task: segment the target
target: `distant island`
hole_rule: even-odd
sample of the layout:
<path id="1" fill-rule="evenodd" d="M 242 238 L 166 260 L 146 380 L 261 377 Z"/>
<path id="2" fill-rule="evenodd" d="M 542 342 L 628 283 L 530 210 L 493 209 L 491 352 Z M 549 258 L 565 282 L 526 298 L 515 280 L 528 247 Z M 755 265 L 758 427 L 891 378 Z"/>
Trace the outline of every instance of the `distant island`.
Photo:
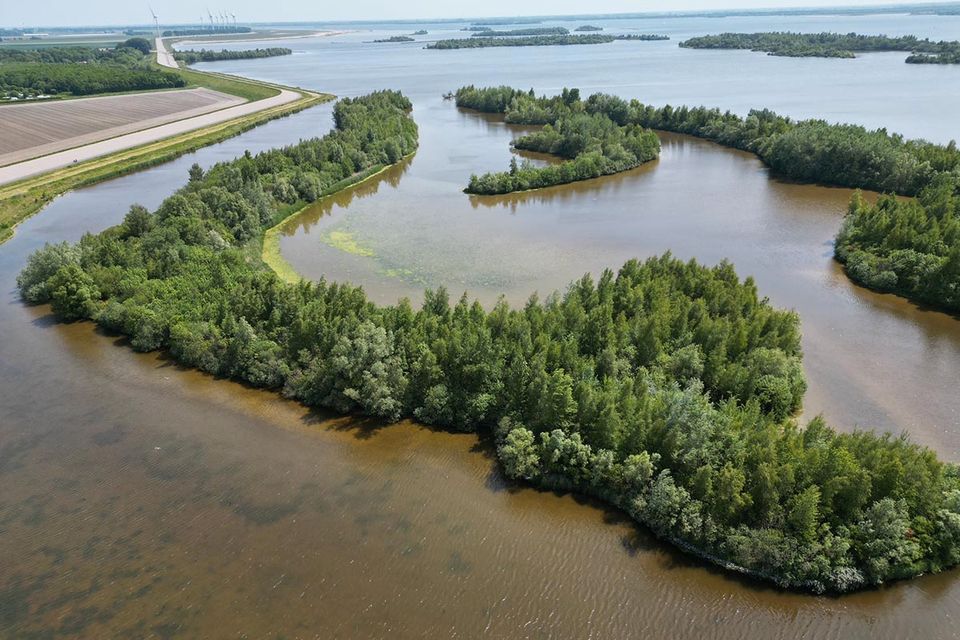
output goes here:
<path id="1" fill-rule="evenodd" d="M 774 56 L 795 57 L 852 58 L 858 53 L 875 52 L 911 52 L 905 62 L 916 64 L 956 64 L 960 59 L 960 41 L 944 41 L 936 42 L 911 36 L 896 37 L 831 33 L 762 32 L 758 33 L 727 33 L 692 38 L 680 43 L 681 47 L 695 49 L 734 49 L 764 52 Z"/>
<path id="2" fill-rule="evenodd" d="M 173 51 L 174 58 L 189 65 L 199 62 L 207 62 L 244 59 L 252 59 L 283 56 L 292 54 L 292 50 L 288 48 L 261 48 L 249 50 L 228 50 L 224 49 L 219 51 L 202 49 L 198 51 L 193 50 Z"/>
<path id="3" fill-rule="evenodd" d="M 579 32 L 594 32 L 603 31 L 603 27 L 594 26 L 590 25 L 583 25 L 573 30 Z"/>
<path id="4" fill-rule="evenodd" d="M 375 43 L 395 43 L 414 42 L 415 39 L 408 36 L 400 35 L 383 39 L 379 39 L 372 41 Z"/>
<path id="5" fill-rule="evenodd" d="M 503 37 L 526 36 L 566 35 L 570 33 L 567 29 L 560 27 L 536 27 L 532 28 L 528 28 L 509 30 L 503 30 L 499 31 L 488 29 L 474 33 L 471 37 Z"/>
<path id="6" fill-rule="evenodd" d="M 587 45 L 611 43 L 618 40 L 635 41 L 648 41 L 669 40 L 669 36 L 657 35 L 624 35 L 616 36 L 600 34 L 580 35 L 517 36 L 501 37 L 477 37 L 440 40 L 425 47 L 429 49 L 453 49 L 503 47 Z"/>

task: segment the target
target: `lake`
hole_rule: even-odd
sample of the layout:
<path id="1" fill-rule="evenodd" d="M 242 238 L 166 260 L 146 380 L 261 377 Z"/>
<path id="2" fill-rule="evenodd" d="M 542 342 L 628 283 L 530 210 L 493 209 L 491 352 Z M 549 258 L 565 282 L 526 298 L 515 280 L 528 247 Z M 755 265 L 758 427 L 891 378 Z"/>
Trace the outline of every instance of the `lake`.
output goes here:
<path id="1" fill-rule="evenodd" d="M 140 355 L 86 323 L 57 325 L 44 307 L 25 308 L 14 291 L 16 274 L 34 248 L 117 224 L 133 201 L 152 208 L 185 181 L 190 163 L 210 164 L 324 133 L 331 125 L 329 104 L 269 124 L 162 166 L 60 197 L 0 248 L 0 483 L 0 637 L 518 637 L 954 637 L 960 599 L 957 570 L 839 599 L 789 594 L 709 568 L 663 545 L 618 513 L 594 502 L 511 484 L 498 473 L 488 443 L 407 423 L 391 425 L 314 413 L 276 396 L 185 370 L 157 354 Z M 681 50 L 675 44 L 684 37 L 724 31 L 829 30 L 960 39 L 960 16 L 803 16 L 549 22 L 545 25 L 597 24 L 612 32 L 666 33 L 674 40 L 575 47 L 426 51 L 421 44 L 368 44 L 373 39 L 428 29 L 427 39 L 458 35 L 461 24 L 381 24 L 343 36 L 271 43 L 295 49 L 293 57 L 203 65 L 212 69 L 349 95 L 396 87 L 411 96 L 422 143 L 418 154 L 367 183 L 319 204 L 285 225 L 281 253 L 304 275 L 359 283 L 380 303 L 442 285 L 492 303 L 500 294 L 519 304 L 536 290 L 543 296 L 581 275 L 666 251 L 710 264 L 729 258 L 774 304 L 800 312 L 809 389 L 804 412 L 824 414 L 839 429 L 905 430 L 948 460 L 960 461 L 960 320 L 854 286 L 831 260 L 832 242 L 851 191 L 773 180 L 757 158 L 688 137 L 664 134 L 661 160 L 624 174 L 537 193 L 474 199 L 460 192 L 470 174 L 506 168 L 515 127 L 458 109 L 441 95 L 463 84 L 510 84 L 552 93 L 567 85 L 660 104 L 704 104 L 736 110 L 769 107 L 790 115 L 853 122 L 944 142 L 958 135 L 960 68 L 906 65 L 901 54 L 872 54 L 853 60 L 788 59 L 743 52 Z"/>

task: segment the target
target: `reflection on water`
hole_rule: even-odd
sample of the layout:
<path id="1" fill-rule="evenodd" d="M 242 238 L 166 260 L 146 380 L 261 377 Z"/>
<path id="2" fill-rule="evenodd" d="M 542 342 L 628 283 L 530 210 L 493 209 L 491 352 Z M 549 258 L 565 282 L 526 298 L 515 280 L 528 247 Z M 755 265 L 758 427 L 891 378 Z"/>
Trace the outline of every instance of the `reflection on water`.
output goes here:
<path id="1" fill-rule="evenodd" d="M 21 227 L 0 256 L 0 638 L 355 638 L 380 637 L 601 638 L 906 638 L 955 638 L 960 595 L 957 571 L 838 599 L 788 594 L 712 569 L 664 547 L 615 512 L 589 501 L 512 485 L 499 474 L 485 442 L 408 423 L 391 426 L 313 413 L 278 396 L 180 369 L 162 356 L 134 354 L 122 340 L 99 333 L 89 324 L 56 324 L 45 309 L 22 306 L 13 281 L 30 252 L 48 241 L 72 240 L 119 222 L 131 202 L 153 207 L 186 180 L 187 169 L 323 133 L 330 126 L 329 104 L 277 121 L 159 167 L 64 196 Z M 414 95 L 422 149 L 407 162 L 289 222 L 281 249 L 304 273 L 362 282 L 372 297 L 385 303 L 442 283 L 490 301 L 503 290 L 513 302 L 554 288 L 583 273 L 666 250 L 712 263 L 729 256 L 777 304 L 801 311 L 810 388 L 807 411 L 824 411 L 835 424 L 905 428 L 950 459 L 960 459 L 956 380 L 960 379 L 958 320 L 853 286 L 832 261 L 830 243 L 850 192 L 773 181 L 755 158 L 695 140 L 665 134 L 663 160 L 618 177 L 497 199 L 472 199 L 460 192 L 470 172 L 504 169 L 516 131 L 490 119 L 460 113 L 437 96 L 465 82 L 552 85 L 650 93 L 649 102 L 696 100 L 724 106 L 784 106 L 791 114 L 816 108 L 905 131 L 904 121 L 939 139 L 955 125 L 957 83 L 930 82 L 953 69 L 909 69 L 867 55 L 853 62 L 772 59 L 744 51 L 742 73 L 733 78 L 722 52 L 695 57 L 703 67 L 697 84 L 674 44 L 640 49 L 568 47 L 525 52 L 526 65 L 504 65 L 505 52 L 453 52 L 430 66 L 423 50 L 364 50 L 357 36 L 289 45 L 325 54 L 222 64 L 220 71 L 261 70 L 258 75 L 350 94 L 390 85 Z M 948 18 L 808 18 L 724 19 L 729 30 L 815 29 L 957 38 Z M 338 230 L 374 255 L 347 254 L 322 240 Z M 650 24 L 649 32 L 690 30 L 690 20 Z M 712 32 L 719 22 L 706 20 L 693 31 Z M 872 85 L 888 95 L 877 101 L 865 93 Z M 797 83 L 792 75 L 805 69 L 809 82 Z"/>

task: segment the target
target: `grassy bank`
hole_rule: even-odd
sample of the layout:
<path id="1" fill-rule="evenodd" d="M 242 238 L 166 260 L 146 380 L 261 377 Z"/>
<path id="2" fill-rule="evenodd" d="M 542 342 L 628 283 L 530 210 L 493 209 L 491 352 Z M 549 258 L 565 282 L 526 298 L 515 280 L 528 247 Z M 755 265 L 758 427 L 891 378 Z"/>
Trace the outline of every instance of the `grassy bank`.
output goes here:
<path id="1" fill-rule="evenodd" d="M 38 212 L 56 197 L 70 190 L 87 186 L 163 163 L 207 145 L 222 141 L 271 120 L 288 115 L 332 99 L 332 95 L 301 91 L 302 99 L 274 107 L 236 119 L 122 151 L 26 179 L 0 187 L 0 244 L 12 236 L 16 225 Z M 183 71 L 200 84 L 237 95 L 242 91 L 259 99 L 277 94 L 281 88 L 274 85 L 249 81 L 222 75 L 191 71 Z"/>

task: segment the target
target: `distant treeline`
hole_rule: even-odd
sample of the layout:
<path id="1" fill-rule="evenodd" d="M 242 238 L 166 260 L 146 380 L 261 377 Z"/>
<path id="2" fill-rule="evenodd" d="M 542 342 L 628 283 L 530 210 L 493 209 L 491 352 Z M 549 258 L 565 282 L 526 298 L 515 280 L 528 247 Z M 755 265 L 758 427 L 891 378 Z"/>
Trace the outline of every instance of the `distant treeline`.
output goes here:
<path id="1" fill-rule="evenodd" d="M 293 50 L 286 48 L 259 48 L 250 50 L 228 50 L 224 49 L 219 51 L 203 49 L 197 51 L 187 50 L 174 52 L 175 59 L 190 64 L 201 62 L 207 62 L 229 60 L 264 58 L 291 55 Z"/>
<path id="2" fill-rule="evenodd" d="M 622 118 L 621 99 L 597 93 L 583 102 L 577 89 L 565 90 L 557 97 L 537 97 L 532 93 L 506 87 L 479 88 L 468 86 L 456 90 L 456 105 L 489 113 L 504 114 L 509 122 L 546 125 L 542 130 L 516 139 L 511 144 L 517 149 L 557 155 L 566 161 L 546 167 L 538 167 L 526 162 L 519 166 L 513 158 L 509 171 L 472 176 L 465 191 L 472 194 L 491 195 L 546 187 L 599 177 L 625 171 L 657 158 L 661 149 L 657 135 L 648 129 L 627 122 Z"/>
<path id="3" fill-rule="evenodd" d="M 186 86 L 187 82 L 176 73 L 146 69 L 134 69 L 111 65 L 98 65 L 78 63 L 5 63 L 0 66 L 0 94 L 21 90 L 29 90 L 34 93 L 53 95 L 67 93 L 77 96 L 140 90 L 173 88 Z"/>
<path id="4" fill-rule="evenodd" d="M 140 63 L 143 58 L 143 51 L 134 47 L 122 47 L 103 49 L 90 47 L 70 46 L 71 47 L 50 47 L 33 49 L 27 48 L 6 48 L 0 47 L 0 63 L 10 63 L 14 62 L 29 63 L 49 63 L 53 64 L 70 63 L 107 63 L 125 66 L 131 66 Z"/>
<path id="5" fill-rule="evenodd" d="M 424 304 L 373 305 L 360 287 L 326 281 L 285 284 L 256 258 L 264 230 L 291 211 L 416 149 L 417 134 L 406 99 L 392 91 L 340 102 L 334 109 L 335 130 L 324 137 L 218 164 L 206 172 L 194 164 L 189 183 L 151 212 L 135 204 L 121 224 L 72 244 L 49 245 L 35 253 L 17 279 L 22 297 L 30 303 L 49 303 L 58 319 L 92 319 L 106 330 L 125 335 L 139 352 L 165 348 L 176 362 L 258 387 L 279 390 L 307 405 L 391 421 L 409 417 L 445 429 L 491 435 L 505 475 L 547 488 L 595 496 L 619 507 L 660 536 L 709 561 L 789 587 L 814 591 L 845 591 L 942 570 L 960 562 L 960 481 L 957 470 L 903 436 L 835 432 L 819 417 L 801 427 L 793 417 L 805 391 L 798 315 L 771 307 L 751 279 L 741 280 L 730 263 L 709 267 L 664 255 L 572 282 L 565 292 L 512 309 L 504 300 L 487 310 L 465 296 L 452 303 L 446 290 L 426 291 Z"/>
<path id="6" fill-rule="evenodd" d="M 172 88 L 186 86 L 186 81 L 178 74 L 155 69 L 150 66 L 151 43 L 144 38 L 134 37 L 109 49 L 86 47 L 54 47 L 34 49 L 12 49 L 0 48 L 0 98 L 21 99 L 44 95 L 70 94 L 76 96 L 129 91 Z"/>
<path id="7" fill-rule="evenodd" d="M 162 37 L 179 37 L 184 36 L 207 35 L 238 34 L 252 33 L 251 27 L 237 26 L 225 26 L 216 28 L 193 28 L 174 30 L 167 30 L 162 33 Z"/>
<path id="8" fill-rule="evenodd" d="M 599 34 L 503 37 L 481 37 L 488 34 L 475 34 L 470 38 L 441 40 L 427 45 L 426 49 L 452 49 L 502 47 L 584 45 L 602 44 L 622 40 L 650 41 L 657 40 L 669 40 L 669 36 L 655 35 L 620 35 L 616 36 Z"/>
<path id="9" fill-rule="evenodd" d="M 533 28 L 528 28 L 498 31 L 492 30 L 485 30 L 474 33 L 471 37 L 500 37 L 523 36 L 567 35 L 570 31 L 561 27 L 537 27 Z"/>
<path id="10" fill-rule="evenodd" d="M 743 49 L 766 52 L 771 55 L 793 57 L 815 57 L 854 58 L 856 53 L 900 51 L 914 53 L 905 60 L 909 63 L 955 63 L 960 56 L 960 42 L 952 41 L 935 42 L 910 36 L 895 37 L 859 35 L 861 34 L 768 32 L 764 33 L 727 33 L 693 38 L 680 43 L 680 47 L 700 49 Z"/>
<path id="11" fill-rule="evenodd" d="M 414 42 L 415 38 L 409 36 L 401 35 L 393 36 L 383 39 L 378 39 L 372 41 L 375 43 L 393 43 Z"/>

